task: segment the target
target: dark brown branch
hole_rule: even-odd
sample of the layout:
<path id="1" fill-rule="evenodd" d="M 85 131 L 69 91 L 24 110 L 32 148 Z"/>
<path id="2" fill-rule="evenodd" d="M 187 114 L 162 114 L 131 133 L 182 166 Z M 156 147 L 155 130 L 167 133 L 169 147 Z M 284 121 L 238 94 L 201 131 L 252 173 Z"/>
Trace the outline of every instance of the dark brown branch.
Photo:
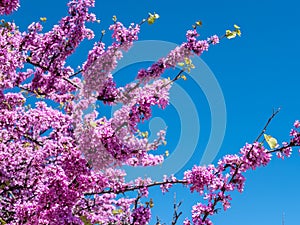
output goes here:
<path id="1" fill-rule="evenodd" d="M 23 135 L 23 136 L 33 142 L 41 147 L 43 147 L 43 143 L 38 141 L 30 136 L 26 134 Z"/>
<path id="2" fill-rule="evenodd" d="M 45 67 L 40 65 L 39 63 L 32 62 L 29 57 L 27 59 L 26 57 L 26 62 L 32 65 L 40 68 L 46 71 L 49 69 Z"/>
<path id="3" fill-rule="evenodd" d="M 57 55 L 56 55 L 52 57 L 48 68 L 45 67 L 40 65 L 40 64 L 30 61 L 30 60 L 28 57 L 26 60 L 27 63 L 32 64 L 32 65 L 40 68 L 46 71 L 48 71 L 50 68 L 51 63 L 53 63 L 54 59 L 57 58 Z M 80 89 L 80 87 L 69 79 L 70 78 L 78 74 L 82 72 L 84 70 L 81 70 L 77 72 L 70 76 L 69 77 L 69 78 L 61 78 L 66 81 L 75 87 L 79 89 Z"/>
<path id="4" fill-rule="evenodd" d="M 90 193 L 84 193 L 85 197 L 86 196 L 97 194 L 102 194 L 111 193 L 118 194 L 127 192 L 132 191 L 134 191 L 143 188 L 147 188 L 161 185 L 168 184 L 179 184 L 179 183 L 183 184 L 187 184 L 187 181 L 183 180 L 181 180 L 171 181 L 171 180 L 169 181 L 153 182 L 153 183 L 146 185 L 140 185 L 129 187 L 124 190 L 117 190 L 117 191 L 112 189 L 104 190 L 100 192 Z"/>
<path id="5" fill-rule="evenodd" d="M 73 82 L 68 78 L 67 78 L 63 77 L 65 78 L 61 78 L 66 81 L 70 84 L 79 89 L 81 88 L 77 85 L 77 84 Z"/>
<path id="6" fill-rule="evenodd" d="M 294 144 L 296 143 L 291 143 L 293 142 L 289 143 L 287 146 L 283 146 L 281 147 L 276 149 L 270 150 L 267 152 L 270 153 L 279 152 L 280 150 L 280 152 L 287 148 L 291 147 L 295 147 L 299 146 Z"/>
<path id="7" fill-rule="evenodd" d="M 170 81 L 162 86 L 161 89 L 169 85 L 179 79 L 181 74 L 185 71 L 183 70 L 184 69 L 180 70 L 180 72 Z"/>
<path id="8" fill-rule="evenodd" d="M 174 209 L 172 223 L 172 225 L 175 225 L 177 222 L 179 218 L 182 214 L 182 212 L 179 212 L 178 214 L 178 208 L 181 206 L 182 202 L 179 202 L 177 205 L 176 200 L 176 193 L 174 193 L 174 206 L 173 204 Z"/>
<path id="9" fill-rule="evenodd" d="M 21 87 L 23 86 L 18 85 L 18 87 L 22 90 L 29 92 L 36 95 L 40 95 L 47 96 L 47 94 L 40 92 L 36 90 L 33 91 L 27 88 Z"/>
<path id="10" fill-rule="evenodd" d="M 109 102 L 114 102 L 115 100 L 115 98 L 113 97 L 109 98 L 105 98 L 101 96 L 97 96 L 97 100 Z"/>
<path id="11" fill-rule="evenodd" d="M 71 78 L 81 73 L 82 71 L 83 73 L 83 69 L 80 70 L 69 76 L 69 78 Z"/>

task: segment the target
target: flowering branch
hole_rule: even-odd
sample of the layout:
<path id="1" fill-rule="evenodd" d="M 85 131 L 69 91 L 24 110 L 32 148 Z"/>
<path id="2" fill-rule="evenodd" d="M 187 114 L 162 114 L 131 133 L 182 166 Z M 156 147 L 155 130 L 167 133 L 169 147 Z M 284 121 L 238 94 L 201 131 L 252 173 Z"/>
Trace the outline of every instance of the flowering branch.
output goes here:
<path id="1" fill-rule="evenodd" d="M 204 201 L 193 206 L 191 220 L 186 219 L 184 224 L 212 225 L 209 217 L 217 213 L 219 202 L 226 211 L 230 206 L 231 197 L 228 193 L 235 190 L 243 192 L 245 178 L 243 174 L 248 170 L 267 165 L 273 152 L 281 158 L 290 156 L 292 148 L 300 145 L 299 121 L 295 121 L 294 128 L 290 133 L 291 140 L 279 146 L 276 139 L 265 133 L 268 126 L 279 110 L 274 112 L 254 143 L 245 145 L 238 154 L 224 156 L 216 165 L 196 166 L 185 172 L 182 179 L 165 175 L 161 181 L 153 181 L 149 178 L 138 178 L 129 182 L 125 181 L 126 173 L 117 167 L 122 165 L 137 166 L 154 166 L 163 163 L 164 155 L 150 154 L 165 143 L 166 130 L 159 131 L 155 140 L 150 143 L 147 132 L 139 131 L 139 125 L 152 117 L 152 107 L 157 106 L 164 110 L 169 103 L 169 93 L 172 83 L 181 78 L 185 79 L 183 72 L 194 68 L 191 58 L 194 54 L 199 56 L 223 38 L 230 39 L 241 35 L 240 28 L 234 24 L 234 30 L 229 30 L 221 37 L 214 35 L 205 40 L 198 40 L 199 34 L 196 28 L 202 24 L 198 20 L 192 30 L 186 31 L 186 40 L 148 68 L 139 70 L 135 81 L 117 89 L 112 73 L 125 50 L 127 52 L 138 38 L 141 26 L 146 22 L 151 25 L 160 17 L 157 13 L 149 13 L 148 17 L 138 24 L 130 24 L 127 28 L 113 16 L 113 23 L 109 28 L 112 32 L 113 43 L 108 47 L 102 42 L 104 31 L 99 41 L 95 43 L 81 69 L 76 72 L 65 63 L 67 59 L 85 38 L 90 39 L 94 37 L 94 32 L 86 27 L 86 22 L 97 22 L 96 16 L 89 12 L 89 8 L 94 6 L 94 0 L 70 0 L 68 4 L 68 15 L 60 20 L 49 32 L 42 33 L 42 22 L 33 22 L 26 32 L 20 32 L 18 26 L 12 22 L 0 21 L 0 40 L 3 47 L 0 70 L 0 209 L 0 222 L 11 224 L 27 224 L 48 223 L 81 225 L 86 224 L 121 224 L 144 225 L 150 222 L 153 199 L 147 200 L 150 188 L 159 186 L 163 194 L 176 184 L 181 184 L 192 192 L 198 192 Z M 121 108 L 115 111 L 111 118 L 101 117 L 96 109 L 97 99 L 106 104 L 121 103 Z M 19 0 L 0 3 L 0 14 L 8 14 L 19 8 Z M 167 70 L 179 66 L 183 67 L 173 79 L 162 79 L 161 75 Z M 183 212 L 178 212 L 179 204 L 174 200 L 174 211 L 172 224 L 176 224 Z M 60 104 L 60 110 L 46 105 L 46 98 Z M 22 95 L 24 91 L 35 94 L 36 98 L 30 102 Z M 126 194 L 133 191 L 137 192 L 137 198 L 129 198 Z M 265 140 L 272 150 L 267 150 L 264 146 Z M 81 73 L 83 81 L 75 76 Z M 35 68 L 23 71 L 26 66 Z M 10 92 L 19 86 L 18 92 Z M 34 101 L 35 107 L 28 105 Z M 47 18 L 40 18 L 44 23 Z"/>

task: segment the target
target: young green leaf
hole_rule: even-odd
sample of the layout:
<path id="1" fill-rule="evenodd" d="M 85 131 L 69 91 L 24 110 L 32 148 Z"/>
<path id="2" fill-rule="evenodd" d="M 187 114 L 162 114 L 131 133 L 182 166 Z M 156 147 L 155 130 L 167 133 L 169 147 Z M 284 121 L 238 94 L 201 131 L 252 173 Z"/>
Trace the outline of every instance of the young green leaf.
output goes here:
<path id="1" fill-rule="evenodd" d="M 271 149 L 276 148 L 277 144 L 278 144 L 276 139 L 270 135 L 264 134 L 264 137 L 266 141 L 270 147 Z"/>
<path id="2" fill-rule="evenodd" d="M 149 13 L 149 16 L 147 20 L 148 24 L 152 25 L 159 17 L 160 16 L 156 13 L 153 14 Z"/>

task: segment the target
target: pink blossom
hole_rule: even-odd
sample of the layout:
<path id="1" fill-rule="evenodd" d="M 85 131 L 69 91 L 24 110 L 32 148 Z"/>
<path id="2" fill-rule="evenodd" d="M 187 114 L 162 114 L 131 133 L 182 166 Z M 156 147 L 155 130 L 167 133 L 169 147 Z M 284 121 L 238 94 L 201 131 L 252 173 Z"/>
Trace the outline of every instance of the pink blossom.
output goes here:
<path id="1" fill-rule="evenodd" d="M 216 35 L 211 36 L 209 39 L 208 37 L 208 42 L 209 42 L 214 45 L 219 43 L 219 41 L 220 41 L 218 36 Z"/>
<path id="2" fill-rule="evenodd" d="M 15 11 L 20 7 L 19 0 L 1 0 L 0 5 L 0 13 L 1 15 L 5 14 L 9 14 L 13 12 L 14 11 Z"/>

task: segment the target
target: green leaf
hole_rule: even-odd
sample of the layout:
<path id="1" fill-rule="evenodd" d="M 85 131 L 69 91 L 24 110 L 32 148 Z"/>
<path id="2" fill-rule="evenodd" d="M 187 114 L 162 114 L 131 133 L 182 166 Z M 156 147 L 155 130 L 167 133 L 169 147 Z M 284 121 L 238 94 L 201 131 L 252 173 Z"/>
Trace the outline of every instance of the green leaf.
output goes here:
<path id="1" fill-rule="evenodd" d="M 264 137 L 266 141 L 267 142 L 271 149 L 276 148 L 277 144 L 278 144 L 276 139 L 273 137 L 269 135 L 265 134 L 264 133 Z"/>
<path id="2" fill-rule="evenodd" d="M 152 25 L 160 16 L 156 13 L 153 14 L 149 13 L 148 12 L 149 16 L 147 20 L 148 24 Z"/>
<path id="3" fill-rule="evenodd" d="M 181 75 L 181 77 L 183 80 L 187 80 L 187 77 L 185 75 Z"/>
<path id="4" fill-rule="evenodd" d="M 92 222 L 88 220 L 85 216 L 81 216 L 80 218 L 81 220 L 84 224 L 85 225 L 94 225 L 91 223 Z"/>
<path id="5" fill-rule="evenodd" d="M 95 128 L 96 126 L 97 128 L 97 122 L 92 121 L 91 120 L 90 125 Z"/>
<path id="6" fill-rule="evenodd" d="M 46 22 L 47 18 L 45 17 L 40 17 L 40 19 L 42 22 Z"/>
<path id="7" fill-rule="evenodd" d="M 198 22 L 197 20 L 195 24 L 198 26 L 202 26 L 203 23 L 201 23 L 203 22 L 199 20 Z"/>
<path id="8" fill-rule="evenodd" d="M 235 31 L 227 30 L 226 29 L 226 34 L 225 35 L 227 39 L 231 39 L 236 37 L 237 33 Z"/>
<path id="9" fill-rule="evenodd" d="M 121 209 L 115 209 L 112 211 L 113 215 L 115 215 L 123 213 L 123 210 Z"/>
<path id="10" fill-rule="evenodd" d="M 141 132 L 141 136 L 144 138 L 148 138 L 148 134 L 149 135 L 147 131 L 143 132 Z"/>
<path id="11" fill-rule="evenodd" d="M 234 24 L 234 28 L 239 29 L 241 28 L 237 25 L 235 24 Z"/>
<path id="12" fill-rule="evenodd" d="M 184 62 L 179 62 L 178 65 L 179 66 L 183 67 L 185 65 Z"/>
<path id="13" fill-rule="evenodd" d="M 0 225 L 4 225 L 7 224 L 1 217 L 0 220 Z"/>

